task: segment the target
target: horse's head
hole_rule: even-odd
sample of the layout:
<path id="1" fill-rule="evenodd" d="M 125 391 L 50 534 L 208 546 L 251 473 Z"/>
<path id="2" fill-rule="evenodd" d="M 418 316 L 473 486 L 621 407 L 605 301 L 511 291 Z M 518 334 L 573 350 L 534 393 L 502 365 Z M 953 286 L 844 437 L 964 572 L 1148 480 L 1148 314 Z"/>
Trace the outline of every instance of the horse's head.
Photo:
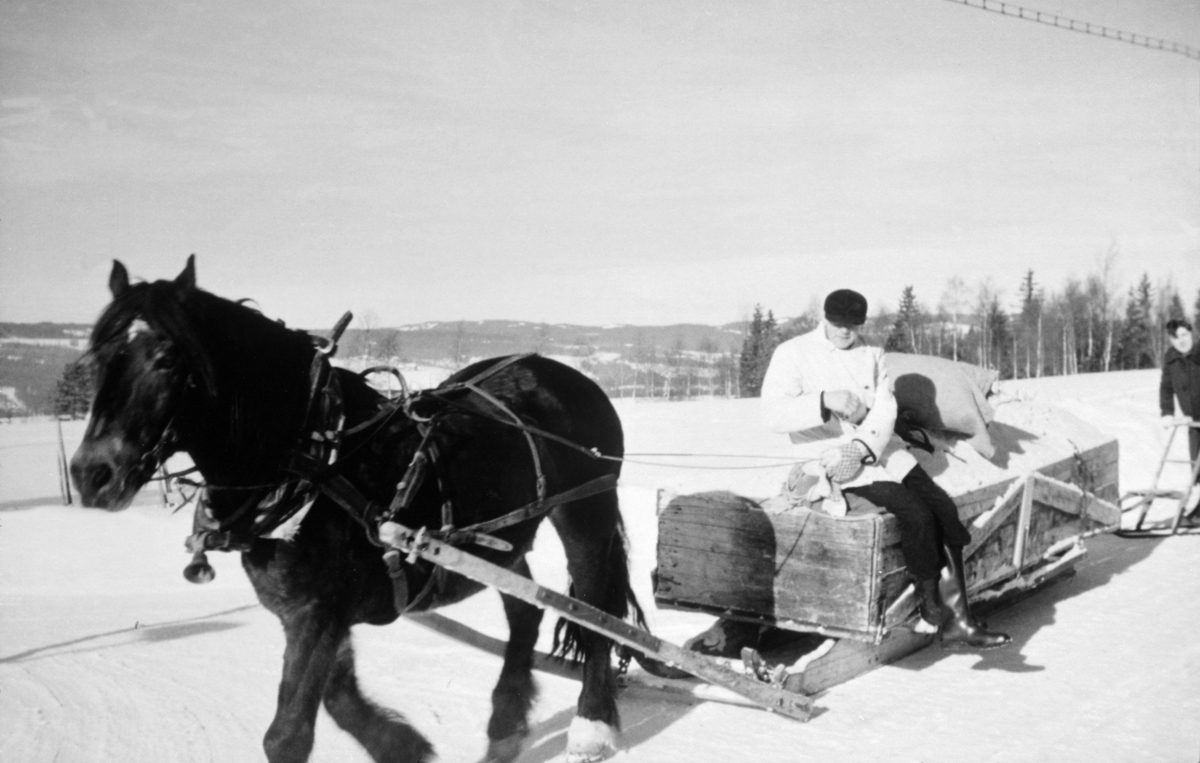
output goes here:
<path id="1" fill-rule="evenodd" d="M 173 423 L 190 388 L 211 386 L 211 373 L 204 355 L 189 338 L 184 316 L 189 299 L 196 293 L 194 257 L 189 257 L 186 267 L 175 280 L 131 285 L 125 267 L 115 260 L 108 284 L 113 298 L 92 331 L 90 354 L 96 376 L 96 393 L 84 437 L 71 462 L 71 475 L 85 506 L 119 510 L 125 508 L 158 467 L 175 449 Z"/>

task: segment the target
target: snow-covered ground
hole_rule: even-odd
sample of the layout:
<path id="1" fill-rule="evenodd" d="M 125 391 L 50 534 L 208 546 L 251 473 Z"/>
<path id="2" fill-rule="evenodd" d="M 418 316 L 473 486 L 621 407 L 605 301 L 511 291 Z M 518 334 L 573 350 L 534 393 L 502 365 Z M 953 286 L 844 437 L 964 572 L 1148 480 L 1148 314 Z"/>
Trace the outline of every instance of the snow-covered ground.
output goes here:
<path id="1" fill-rule="evenodd" d="M 828 761 L 1082 761 L 1198 761 L 1200 748 L 1200 536 L 1130 541 L 1104 535 L 1093 539 L 1077 575 L 989 618 L 992 626 L 1013 634 L 1014 647 L 989 654 L 944 653 L 935 646 L 818 695 L 814 717 L 805 725 L 758 709 L 711 703 L 691 705 L 639 697 L 623 698 L 624 740 L 615 760 L 694 763 Z M 205 587 L 182 580 L 190 511 L 170 514 L 149 490 L 134 507 L 119 515 L 62 506 L 58 495 L 53 422 L 0 424 L 0 761 L 60 763 L 263 760 L 260 741 L 273 713 L 284 639 L 274 618 L 259 606 L 235 556 L 210 554 L 219 576 Z M 649 581 L 656 541 L 655 496 L 660 487 L 681 492 L 723 488 L 758 497 L 774 493 L 785 468 L 731 469 L 765 463 L 735 456 L 786 456 L 786 439 L 760 429 L 754 400 L 673 402 L 618 401 L 630 455 L 620 486 L 638 592 L 658 634 L 678 644 L 712 622 L 707 616 L 654 610 Z M 363 685 L 376 700 L 402 712 L 433 741 L 443 762 L 478 762 L 483 756 L 490 694 L 500 661 L 406 622 L 382 628 L 361 627 L 355 632 Z M 1121 489 L 1149 486 L 1166 439 L 1157 414 L 1157 371 L 1066 377 L 1005 384 L 1004 396 L 1054 402 L 1120 440 Z M 539 674 L 541 693 L 523 763 L 560 760 L 579 687 L 573 681 Z M 505 629 L 497 595 L 485 592 L 445 613 L 502 638 Z M 366 755 L 322 713 L 312 761 L 366 761 Z M 560 588 L 565 582 L 560 547 L 547 527 L 530 561 L 540 582 Z M 68 454 L 83 433 L 81 421 L 64 426 Z M 708 458 L 635 454 L 718 454 Z M 1169 471 L 1163 479 L 1182 485 L 1182 474 Z"/>

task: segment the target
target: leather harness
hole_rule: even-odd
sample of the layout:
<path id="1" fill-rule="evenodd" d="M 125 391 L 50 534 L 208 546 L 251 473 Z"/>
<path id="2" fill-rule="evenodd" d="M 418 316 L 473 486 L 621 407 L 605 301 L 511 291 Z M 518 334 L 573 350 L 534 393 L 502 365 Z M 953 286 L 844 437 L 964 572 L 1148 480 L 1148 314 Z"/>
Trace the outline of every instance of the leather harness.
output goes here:
<path id="1" fill-rule="evenodd" d="M 521 430 L 528 444 L 536 476 L 536 500 L 499 517 L 464 527 L 455 527 L 451 501 L 443 501 L 441 529 L 420 528 L 421 536 L 454 545 L 473 544 L 500 551 L 512 551 L 512 545 L 492 533 L 544 515 L 558 505 L 616 489 L 617 475 L 603 475 L 547 498 L 546 483 L 535 437 L 556 441 L 597 459 L 607 456 L 525 423 L 501 401 L 480 386 L 484 380 L 534 353 L 510 355 L 468 380 L 423 392 L 411 393 L 399 370 L 391 367 L 368 368 L 363 375 L 384 370 L 400 378 L 402 396 L 383 405 L 375 417 L 346 430 L 340 385 L 329 361 L 352 314 L 346 313 L 334 328 L 331 339 L 314 338 L 318 348 L 310 366 L 309 396 L 305 432 L 290 456 L 287 471 L 295 477 L 270 488 L 267 494 L 255 493 L 226 519 L 213 519 L 203 498 L 197 502 L 194 531 L 185 544 L 194 555 L 193 564 L 208 567 L 204 551 L 248 551 L 257 538 L 290 538 L 318 494 L 326 495 L 362 527 L 373 544 L 386 549 L 384 558 L 393 581 L 397 610 L 402 614 L 421 601 L 440 578 L 437 567 L 419 595 L 410 601 L 398 552 L 378 539 L 378 525 L 398 518 L 410 506 L 432 465 L 442 494 L 441 478 L 436 469 L 437 449 L 432 438 L 439 416 L 421 417 L 411 407 L 422 397 L 434 397 L 454 408 Z M 367 498 L 345 477 L 334 469 L 344 437 L 382 424 L 400 413 L 416 424 L 421 440 L 387 508 Z M 501 414 L 494 415 L 446 398 L 447 394 L 465 389 L 485 401 Z M 409 554 L 408 564 L 415 563 L 415 554 Z"/>

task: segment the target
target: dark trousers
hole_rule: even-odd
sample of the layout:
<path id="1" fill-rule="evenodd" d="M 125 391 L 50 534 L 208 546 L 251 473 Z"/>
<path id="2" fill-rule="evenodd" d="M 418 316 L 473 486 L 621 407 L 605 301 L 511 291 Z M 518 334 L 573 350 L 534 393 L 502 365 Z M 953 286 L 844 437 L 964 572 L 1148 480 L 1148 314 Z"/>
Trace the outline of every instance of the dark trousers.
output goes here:
<path id="1" fill-rule="evenodd" d="M 908 572 L 915 580 L 927 580 L 939 577 L 943 561 L 942 545 L 967 546 L 972 537 L 959 518 L 957 507 L 951 497 L 919 466 L 915 466 L 901 482 L 877 482 L 869 485 L 844 489 L 845 493 L 858 496 L 884 509 L 898 518 L 901 528 L 901 548 Z"/>

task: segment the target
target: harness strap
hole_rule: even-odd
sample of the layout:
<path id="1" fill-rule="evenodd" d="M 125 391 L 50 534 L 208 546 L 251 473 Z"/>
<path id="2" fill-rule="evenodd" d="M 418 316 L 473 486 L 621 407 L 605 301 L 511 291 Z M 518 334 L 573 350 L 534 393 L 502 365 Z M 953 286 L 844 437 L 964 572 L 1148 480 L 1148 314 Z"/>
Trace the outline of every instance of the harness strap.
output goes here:
<path id="1" fill-rule="evenodd" d="M 443 392 L 465 387 L 470 387 L 479 383 L 509 366 L 522 360 L 536 355 L 536 353 L 518 353 L 510 356 L 481 372 L 465 382 L 457 382 L 438 389 L 437 391 Z"/>
<path id="2" fill-rule="evenodd" d="M 547 513 L 556 506 L 615 489 L 618 476 L 610 474 L 599 477 L 550 497 L 537 500 L 495 519 L 461 528 L 426 531 L 426 535 L 450 542 L 475 542 L 483 540 L 478 544 L 509 551 L 512 547 L 505 541 L 492 537 L 491 533 Z M 330 471 L 317 475 L 310 475 L 317 488 L 345 510 L 360 525 L 367 529 L 369 537 L 378 545 L 373 532 L 372 522 L 383 515 L 384 510 L 381 505 L 367 498 L 344 476 Z M 307 457 L 310 463 L 320 464 Z"/>
<path id="3" fill-rule="evenodd" d="M 451 531 L 446 537 L 446 543 L 469 542 L 475 538 L 528 520 L 546 513 L 556 506 L 616 489 L 618 479 L 616 475 L 606 474 L 548 498 L 542 498 L 498 518 Z"/>
<path id="4" fill-rule="evenodd" d="M 536 487 L 539 500 L 545 499 L 546 482 L 536 444 L 530 431 L 525 428 L 524 422 L 500 401 L 489 393 L 469 381 L 465 386 L 498 408 L 516 424 L 524 436 L 529 446 L 536 474 Z"/>
<path id="5" fill-rule="evenodd" d="M 316 485 L 318 489 L 346 511 L 360 526 L 367 530 L 368 538 L 377 545 L 383 546 L 377 541 L 370 519 L 382 515 L 383 507 L 366 497 L 344 476 L 334 473 L 325 473 L 316 478 Z"/>
<path id="6" fill-rule="evenodd" d="M 518 419 L 514 421 L 508 421 L 492 417 L 487 414 L 455 401 L 443 399 L 446 404 L 467 413 L 488 418 L 500 424 L 517 428 L 532 435 L 561 444 L 593 459 L 601 459 L 615 461 L 622 461 L 622 458 L 603 454 L 596 448 L 588 448 L 561 436 L 523 422 Z"/>

